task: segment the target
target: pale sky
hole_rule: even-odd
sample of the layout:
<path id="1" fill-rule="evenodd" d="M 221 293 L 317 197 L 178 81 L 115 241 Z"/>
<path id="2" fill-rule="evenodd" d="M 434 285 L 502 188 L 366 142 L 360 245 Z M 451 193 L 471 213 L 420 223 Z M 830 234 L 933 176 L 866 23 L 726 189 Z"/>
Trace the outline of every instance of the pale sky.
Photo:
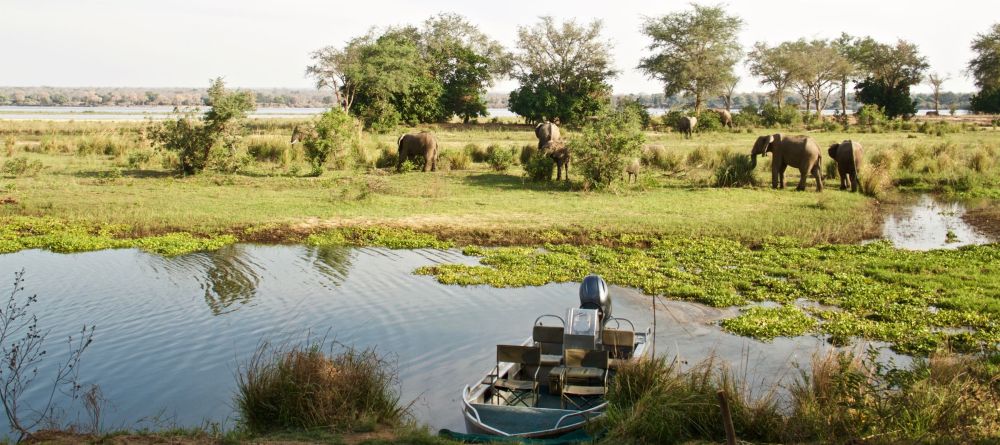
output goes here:
<path id="1" fill-rule="evenodd" d="M 241 1 L 181 0 L 0 0 L 0 86 L 57 86 L 206 87 L 209 79 L 222 75 L 232 87 L 312 87 L 312 81 L 303 76 L 311 51 L 327 45 L 338 45 L 374 26 L 417 24 L 439 11 L 463 14 L 493 38 L 512 49 L 518 26 L 534 24 L 542 14 L 585 21 L 602 19 L 605 37 L 613 43 L 615 60 L 621 74 L 612 82 L 616 93 L 660 92 L 663 87 L 634 69 L 649 42 L 639 31 L 643 18 L 690 8 L 687 1 L 583 0 L 416 1 L 396 0 L 369 0 L 346 2 L 330 0 Z M 943 89 L 966 92 L 975 90 L 963 70 L 971 56 L 970 41 L 1000 19 L 1000 0 L 957 0 L 951 3 L 904 0 L 785 0 L 729 1 L 726 7 L 746 22 L 739 39 L 745 48 L 760 40 L 772 43 L 801 38 L 836 38 L 843 30 L 853 35 L 870 35 L 881 41 L 908 40 L 917 43 L 934 71 L 952 76 Z M 737 70 L 743 78 L 738 91 L 766 91 L 748 76 L 742 63 Z M 516 85 L 505 80 L 491 90 L 508 91 Z M 928 91 L 923 84 L 913 90 Z"/>

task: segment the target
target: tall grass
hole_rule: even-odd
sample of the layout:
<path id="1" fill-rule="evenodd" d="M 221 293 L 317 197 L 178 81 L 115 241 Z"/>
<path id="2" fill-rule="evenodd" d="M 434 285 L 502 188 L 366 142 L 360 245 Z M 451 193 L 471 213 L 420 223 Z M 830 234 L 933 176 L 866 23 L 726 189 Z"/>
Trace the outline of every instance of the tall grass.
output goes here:
<path id="1" fill-rule="evenodd" d="M 611 443 L 648 443 L 669 444 L 693 441 L 723 441 L 724 433 L 716 393 L 721 390 L 729 396 L 736 436 L 743 441 L 794 443 L 995 443 L 1000 437 L 1000 379 L 996 371 L 997 357 L 965 356 L 944 353 L 916 360 L 910 368 L 902 369 L 878 363 L 874 354 L 859 356 L 847 352 L 814 356 L 810 371 L 804 371 L 788 389 L 787 403 L 780 403 L 776 387 L 755 396 L 744 382 L 725 366 L 718 366 L 710 359 L 683 371 L 676 362 L 668 362 L 661 358 L 629 365 L 620 370 L 609 388 L 606 424 Z"/>
<path id="2" fill-rule="evenodd" d="M 641 158 L 642 162 L 646 165 L 670 172 L 678 170 L 681 165 L 683 160 L 680 155 L 668 150 L 662 146 L 646 146 L 643 151 Z"/>
<path id="3" fill-rule="evenodd" d="M 302 155 L 301 148 L 294 150 L 287 137 L 275 135 L 270 135 L 264 136 L 257 135 L 247 137 L 245 141 L 247 153 L 259 162 L 269 162 L 287 165 L 293 161 L 297 161 L 302 159 Z"/>
<path id="4" fill-rule="evenodd" d="M 715 170 L 715 186 L 720 187 L 731 187 L 756 186 L 757 182 L 754 173 L 754 168 L 750 156 L 740 153 L 731 153 L 727 152 L 722 155 L 718 165 Z"/>
<path id="5" fill-rule="evenodd" d="M 309 429 L 320 428 L 341 431 L 369 430 L 378 425 L 397 425 L 408 416 L 408 407 L 400 405 L 396 367 L 371 349 L 360 350 L 344 346 L 339 352 L 323 352 L 327 345 L 320 340 L 299 346 L 280 347 L 265 343 L 260 346 L 248 361 L 241 366 L 237 378 L 236 403 L 242 424 L 250 430 L 259 433 L 295 429 Z"/>

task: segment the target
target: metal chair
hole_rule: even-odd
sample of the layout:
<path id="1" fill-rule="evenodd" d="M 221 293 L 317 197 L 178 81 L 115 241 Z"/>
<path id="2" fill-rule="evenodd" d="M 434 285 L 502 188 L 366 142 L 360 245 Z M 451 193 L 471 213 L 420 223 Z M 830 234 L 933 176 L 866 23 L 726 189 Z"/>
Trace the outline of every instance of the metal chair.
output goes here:
<path id="1" fill-rule="evenodd" d="M 607 350 L 600 350 L 566 349 L 565 354 L 566 369 L 564 376 L 565 380 L 561 386 L 561 406 L 565 409 L 567 403 L 581 410 L 601 402 L 607 391 L 609 355 Z"/>
<path id="2" fill-rule="evenodd" d="M 513 406 L 520 403 L 526 406 L 532 406 L 538 401 L 538 374 L 541 363 L 541 355 L 540 348 L 536 346 L 497 345 L 497 362 L 496 373 L 492 386 L 494 396 L 498 405 L 501 400 L 507 405 Z M 500 375 L 500 363 L 511 363 L 516 366 L 511 367 L 506 376 Z M 517 377 L 520 375 L 530 371 L 533 367 L 534 371 L 529 380 Z M 529 396 L 531 396 L 529 405 Z"/>
<path id="3" fill-rule="evenodd" d="M 635 345 L 635 332 L 626 330 L 605 329 L 602 333 L 602 342 L 605 348 L 609 353 L 609 369 L 616 370 L 631 359 Z"/>
<path id="4" fill-rule="evenodd" d="M 532 338 L 534 342 L 541 350 L 541 359 L 542 365 L 552 367 L 560 365 L 562 361 L 563 351 L 563 338 L 564 328 L 560 326 L 545 326 L 537 325 L 533 327 Z"/>

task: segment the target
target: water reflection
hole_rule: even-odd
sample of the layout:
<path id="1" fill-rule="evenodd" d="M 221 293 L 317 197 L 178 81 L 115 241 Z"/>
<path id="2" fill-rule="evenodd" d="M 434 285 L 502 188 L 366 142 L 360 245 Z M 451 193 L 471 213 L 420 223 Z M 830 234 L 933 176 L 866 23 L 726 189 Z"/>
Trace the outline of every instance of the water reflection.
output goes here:
<path id="1" fill-rule="evenodd" d="M 345 247 L 327 246 L 321 247 L 312 247 L 308 248 L 308 257 L 318 271 L 330 279 L 333 283 L 338 285 L 346 279 L 351 266 L 351 249 Z"/>
<path id="2" fill-rule="evenodd" d="M 243 246 L 234 245 L 226 247 L 214 252 L 204 254 L 208 263 L 208 267 L 205 273 L 206 280 L 203 284 L 205 301 L 214 316 L 223 315 L 239 309 L 243 305 L 250 304 L 254 299 L 260 279 L 250 258 Z"/>
<path id="3" fill-rule="evenodd" d="M 898 248 L 920 250 L 956 248 L 967 245 L 990 243 L 991 239 L 963 220 L 962 216 L 967 209 L 959 202 L 941 202 L 928 195 L 921 195 L 915 202 L 894 208 L 887 214 L 883 228 L 883 238 L 889 240 Z"/>

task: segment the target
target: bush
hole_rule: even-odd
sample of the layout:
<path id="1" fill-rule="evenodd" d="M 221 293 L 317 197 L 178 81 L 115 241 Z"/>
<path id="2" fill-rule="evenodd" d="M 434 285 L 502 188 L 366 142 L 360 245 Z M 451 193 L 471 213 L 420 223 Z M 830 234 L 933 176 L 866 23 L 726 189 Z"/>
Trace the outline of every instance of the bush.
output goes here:
<path id="1" fill-rule="evenodd" d="M 738 153 L 725 153 L 715 171 L 715 187 L 732 187 L 755 186 L 757 185 L 753 172 L 753 167 L 751 163 L 751 159 L 749 155 Z"/>
<path id="2" fill-rule="evenodd" d="M 687 165 L 693 167 L 702 167 L 711 168 L 714 162 L 714 157 L 707 147 L 703 146 L 699 146 L 692 151 L 687 155 L 686 162 Z"/>
<path id="3" fill-rule="evenodd" d="M 358 350 L 347 347 L 336 353 L 325 353 L 322 342 L 314 342 L 306 345 L 287 348 L 277 348 L 267 344 L 261 345 L 250 359 L 240 367 L 237 377 L 236 405 L 243 425 L 251 431 L 261 433 L 286 430 L 327 429 L 342 431 L 369 429 L 378 424 L 397 425 L 407 414 L 406 409 L 399 405 L 398 381 L 395 368 L 372 349 Z"/>
<path id="4" fill-rule="evenodd" d="M 43 164 L 37 160 L 28 162 L 27 158 L 19 157 L 17 158 L 11 158 L 4 162 L 2 169 L 2 173 L 7 176 L 19 177 L 20 176 L 32 176 L 37 174 L 43 168 Z"/>
<path id="5" fill-rule="evenodd" d="M 153 153 L 149 151 L 143 150 L 137 150 L 129 153 L 127 160 L 129 168 L 134 169 L 138 169 L 145 168 L 151 160 Z"/>
<path id="6" fill-rule="evenodd" d="M 472 162 L 481 163 L 485 162 L 489 154 L 487 150 L 473 143 L 470 143 L 465 146 L 464 150 L 469 156 Z"/>
<path id="7" fill-rule="evenodd" d="M 740 128 L 753 128 L 761 126 L 761 118 L 757 106 L 751 103 L 742 107 L 739 112 L 735 113 L 733 116 L 733 125 Z"/>
<path id="8" fill-rule="evenodd" d="M 651 117 L 646 107 L 640 103 L 637 99 L 631 98 L 626 98 L 619 100 L 616 106 L 616 111 L 621 112 L 627 112 L 631 113 L 637 117 L 642 129 L 650 129 L 652 122 Z"/>
<path id="9" fill-rule="evenodd" d="M 802 124 L 802 116 L 799 110 L 793 106 L 788 105 L 780 109 L 773 104 L 768 103 L 761 108 L 760 115 L 760 120 L 762 125 L 769 128 L 798 126 Z"/>
<path id="10" fill-rule="evenodd" d="M 504 148 L 495 144 L 488 147 L 488 153 L 486 161 L 495 172 L 506 172 L 514 163 L 514 153 L 515 149 L 511 148 Z"/>
<path id="11" fill-rule="evenodd" d="M 886 116 L 880 107 L 872 104 L 862 106 L 856 114 L 857 124 L 860 126 L 865 127 L 869 131 L 875 131 L 886 124 L 888 120 Z"/>
<path id="12" fill-rule="evenodd" d="M 536 145 L 531 144 L 527 144 L 522 146 L 519 157 L 520 165 L 526 165 L 533 156 L 538 153 L 538 149 Z"/>
<path id="13" fill-rule="evenodd" d="M 644 165 L 654 167 L 669 172 L 676 171 L 680 166 L 682 162 L 681 156 L 661 146 L 652 146 L 644 148 L 641 159 Z"/>
<path id="14" fill-rule="evenodd" d="M 646 136 L 641 132 L 639 117 L 632 112 L 620 112 L 606 113 L 584 126 L 580 135 L 571 141 L 570 149 L 587 186 L 604 187 L 621 177 L 627 163 L 639 155 Z"/>
<path id="15" fill-rule="evenodd" d="M 375 164 L 377 168 L 390 168 L 395 167 L 398 161 L 398 155 L 397 148 L 387 144 L 380 142 L 375 149 L 379 151 L 379 156 L 376 161 Z"/>
<path id="16" fill-rule="evenodd" d="M 287 138 L 280 136 L 251 136 L 246 143 L 246 152 L 257 161 L 264 162 L 280 163 L 285 164 L 291 158 L 289 155 L 292 147 Z"/>
<path id="17" fill-rule="evenodd" d="M 454 150 L 445 150 L 443 153 L 439 154 L 439 158 L 438 165 L 444 167 L 449 170 L 467 170 L 471 164 L 470 156 L 464 151 Z"/>
<path id="18" fill-rule="evenodd" d="M 664 129 L 668 129 L 674 131 L 678 128 L 680 120 L 687 115 L 683 112 L 678 110 L 672 110 L 667 112 L 660 117 L 660 120 Z"/>
<path id="19" fill-rule="evenodd" d="M 890 171 L 894 169 L 896 165 L 896 157 L 895 152 L 891 149 L 884 149 L 876 151 L 872 154 L 869 161 L 872 166 L 888 171 Z"/>
<path id="20" fill-rule="evenodd" d="M 972 170 L 978 173 L 982 173 L 987 171 L 993 166 L 993 157 L 988 154 L 985 150 L 979 149 L 969 158 L 968 167 Z"/>
<path id="21" fill-rule="evenodd" d="M 536 181 L 547 181 L 551 180 L 556 166 L 555 161 L 550 157 L 535 150 L 527 161 L 523 163 L 523 167 L 525 175 L 529 180 Z"/>
<path id="22" fill-rule="evenodd" d="M 706 109 L 697 114 L 697 129 L 700 131 L 721 131 L 726 129 L 722 123 L 721 118 L 717 112 Z"/>
<path id="23" fill-rule="evenodd" d="M 358 137 L 359 123 L 351 116 L 338 107 L 334 107 L 321 115 L 314 123 L 314 138 L 312 134 L 303 141 L 305 158 L 314 166 L 321 166 L 326 164 L 331 155 L 337 163 L 337 167 L 345 167 L 347 155 L 352 148 L 359 144 Z"/>

